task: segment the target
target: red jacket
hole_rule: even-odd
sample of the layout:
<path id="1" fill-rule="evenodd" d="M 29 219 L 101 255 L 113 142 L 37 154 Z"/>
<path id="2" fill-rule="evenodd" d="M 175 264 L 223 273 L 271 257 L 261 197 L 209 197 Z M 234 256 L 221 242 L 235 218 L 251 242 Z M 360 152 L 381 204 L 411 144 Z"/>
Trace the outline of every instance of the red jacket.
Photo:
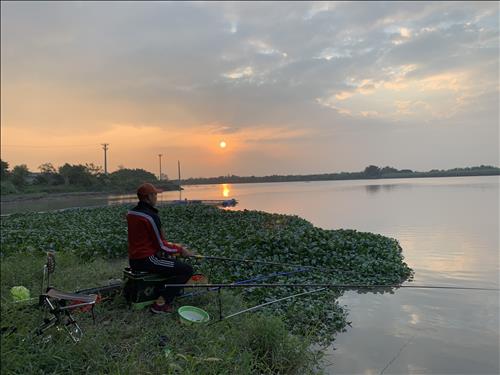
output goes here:
<path id="1" fill-rule="evenodd" d="M 180 253 L 181 247 L 165 240 L 162 233 L 160 220 L 157 214 L 158 211 L 148 204 L 140 201 L 138 205 L 127 213 L 128 235 L 128 253 L 129 259 L 142 259 L 154 255 L 160 250 L 162 250 L 170 254 Z"/>

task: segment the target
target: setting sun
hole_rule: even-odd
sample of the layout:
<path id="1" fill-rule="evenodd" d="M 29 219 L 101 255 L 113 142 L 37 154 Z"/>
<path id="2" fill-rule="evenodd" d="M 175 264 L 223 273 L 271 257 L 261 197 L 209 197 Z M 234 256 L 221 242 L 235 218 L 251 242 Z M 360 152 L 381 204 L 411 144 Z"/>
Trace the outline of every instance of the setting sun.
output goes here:
<path id="1" fill-rule="evenodd" d="M 219 144 L 220 148 L 226 148 L 227 145 L 225 141 L 221 141 Z"/>

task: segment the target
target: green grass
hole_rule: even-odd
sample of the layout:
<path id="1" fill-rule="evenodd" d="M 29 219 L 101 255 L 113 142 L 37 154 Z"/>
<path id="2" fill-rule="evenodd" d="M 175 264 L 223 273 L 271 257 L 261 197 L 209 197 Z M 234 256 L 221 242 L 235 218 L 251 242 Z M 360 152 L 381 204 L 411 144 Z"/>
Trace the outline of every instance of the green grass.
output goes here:
<path id="1" fill-rule="evenodd" d="M 46 342 L 31 333 L 42 321 L 42 312 L 34 307 L 11 303 L 10 286 L 23 285 L 30 289 L 32 296 L 36 296 L 40 289 L 41 279 L 33 276 L 40 275 L 44 262 L 44 256 L 31 257 L 9 257 L 3 259 L 1 291 L 2 295 L 2 327 L 16 326 L 17 330 L 14 334 L 2 334 L 1 343 L 2 374 L 157 374 L 161 373 L 204 374 L 300 374 L 313 372 L 321 356 L 320 352 L 312 350 L 309 339 L 290 334 L 281 318 L 264 313 L 243 314 L 233 319 L 210 325 L 183 325 L 176 314 L 156 316 L 145 310 L 137 311 L 129 309 L 122 296 L 96 305 L 97 322 L 93 325 L 90 313 L 79 312 L 74 315 L 84 331 L 84 338 L 77 344 L 73 343 L 68 335 L 53 328 L 46 332 L 52 338 Z M 112 261 L 99 259 L 85 263 L 73 254 L 59 254 L 56 269 L 51 282 L 56 288 L 71 290 L 98 285 L 120 274 L 127 260 L 116 260 Z M 218 318 L 216 295 L 211 293 L 191 299 L 179 299 L 175 306 L 191 304 L 201 307 L 209 312 L 213 320 Z M 243 300 L 230 292 L 222 292 L 222 303 L 227 314 L 245 307 Z M 167 336 L 166 347 L 160 346 L 160 336 Z"/>

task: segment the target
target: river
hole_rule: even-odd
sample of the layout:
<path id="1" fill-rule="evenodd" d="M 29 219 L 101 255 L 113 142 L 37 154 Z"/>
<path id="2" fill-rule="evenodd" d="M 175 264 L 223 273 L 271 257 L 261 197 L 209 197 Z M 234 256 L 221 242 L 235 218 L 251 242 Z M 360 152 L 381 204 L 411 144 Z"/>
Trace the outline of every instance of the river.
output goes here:
<path id="1" fill-rule="evenodd" d="M 475 286 L 498 288 L 500 280 L 499 263 L 499 176 L 481 177 L 431 178 L 250 184 L 235 184 L 187 186 L 182 193 L 182 199 L 219 199 L 236 198 L 239 203 L 234 209 L 245 209 L 297 215 L 324 229 L 352 229 L 377 233 L 397 239 L 401 244 L 406 261 L 415 271 L 414 284 Z M 499 356 L 499 293 L 487 291 L 418 289 L 400 289 L 391 294 L 382 294 L 347 292 L 339 302 L 348 309 L 352 326 L 338 336 L 326 353 L 326 372 L 333 374 L 496 374 L 500 373 Z M 45 200 L 19 202 L 2 208 L 3 213 L 28 210 L 45 210 L 80 205 L 112 204 L 134 200 L 134 196 L 116 196 L 108 198 L 68 198 L 64 202 Z M 159 201 L 179 199 L 179 192 L 167 192 L 160 195 Z"/>

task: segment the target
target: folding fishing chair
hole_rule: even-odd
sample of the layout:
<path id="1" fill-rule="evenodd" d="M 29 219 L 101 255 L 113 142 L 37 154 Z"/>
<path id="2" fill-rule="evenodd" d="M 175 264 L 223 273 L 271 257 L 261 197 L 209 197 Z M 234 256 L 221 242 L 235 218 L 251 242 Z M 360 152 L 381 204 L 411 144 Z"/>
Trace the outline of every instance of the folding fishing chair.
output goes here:
<path id="1" fill-rule="evenodd" d="M 151 305 L 158 297 L 168 283 L 172 276 L 167 276 L 160 274 L 143 271 L 136 271 L 128 267 L 123 270 L 123 277 L 124 281 L 123 286 L 123 294 L 129 306 L 136 310 Z"/>
<path id="2" fill-rule="evenodd" d="M 158 298 L 175 276 L 166 276 L 161 274 L 134 270 L 128 267 L 123 270 L 123 277 L 124 281 L 123 286 L 123 294 L 130 307 L 134 309 L 140 309 L 150 305 Z M 208 279 L 203 274 L 194 274 L 185 284 L 202 283 L 208 283 Z"/>
<path id="3" fill-rule="evenodd" d="M 94 307 L 97 300 L 98 296 L 94 294 L 89 295 L 76 293 L 69 293 L 54 288 L 50 286 L 50 276 L 55 270 L 55 256 L 54 252 L 47 252 L 47 262 L 44 266 L 42 284 L 42 290 L 39 299 L 39 304 L 44 310 L 44 322 L 36 329 L 35 334 L 40 335 L 44 334 L 48 329 L 54 326 L 60 330 L 62 326 L 67 332 L 75 343 L 79 342 L 83 336 L 83 331 L 70 313 L 76 309 L 89 308 L 92 314 L 93 322 L 95 323 Z M 45 280 L 48 281 L 44 290 Z"/>

